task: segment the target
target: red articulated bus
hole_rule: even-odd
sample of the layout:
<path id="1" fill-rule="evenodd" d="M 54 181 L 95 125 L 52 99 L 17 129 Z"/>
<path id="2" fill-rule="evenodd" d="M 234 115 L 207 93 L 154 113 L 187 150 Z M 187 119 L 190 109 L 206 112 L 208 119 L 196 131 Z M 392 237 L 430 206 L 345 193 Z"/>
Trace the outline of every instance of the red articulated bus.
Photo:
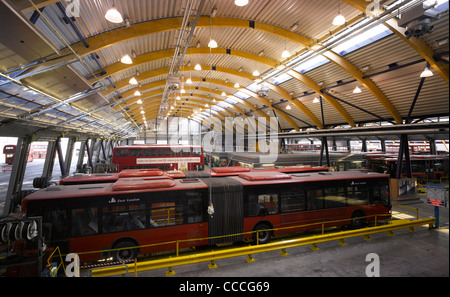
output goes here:
<path id="1" fill-rule="evenodd" d="M 112 163 L 119 165 L 119 172 L 124 169 L 142 169 L 157 168 L 163 170 L 203 170 L 204 162 L 203 149 L 201 146 L 181 145 L 134 145 L 130 146 L 119 146 L 114 148 L 113 152 Z"/>
<path id="2" fill-rule="evenodd" d="M 68 252 L 79 253 L 82 262 L 112 257 L 118 261 L 133 260 L 137 255 L 175 249 L 175 241 L 179 240 L 179 248 L 241 241 L 247 239 L 258 240 L 260 244 L 267 243 L 273 235 L 310 229 L 321 228 L 321 224 L 273 232 L 263 230 L 329 221 L 326 227 L 351 224 L 356 228 L 375 218 L 360 218 L 374 214 L 387 216 L 390 212 L 389 177 L 385 174 L 348 171 L 344 172 L 318 172 L 291 174 L 275 172 L 249 172 L 230 177 L 191 179 L 187 180 L 166 178 L 154 180 L 136 177 L 119 179 L 115 183 L 65 186 L 56 186 L 34 192 L 23 199 L 22 210 L 28 216 L 42 216 L 47 245 L 53 247 L 59 246 L 63 253 Z M 215 213 L 210 217 L 207 210 L 211 202 L 214 207 Z M 233 235 L 259 230 L 257 239 L 255 234 Z M 209 239 L 204 238 L 231 235 L 232 237 Z M 131 248 L 107 252 L 106 249 L 117 249 L 127 247 Z M 340 219 L 349 219 L 341 222 L 332 222 Z M 199 238 L 193 241 L 181 241 Z"/>

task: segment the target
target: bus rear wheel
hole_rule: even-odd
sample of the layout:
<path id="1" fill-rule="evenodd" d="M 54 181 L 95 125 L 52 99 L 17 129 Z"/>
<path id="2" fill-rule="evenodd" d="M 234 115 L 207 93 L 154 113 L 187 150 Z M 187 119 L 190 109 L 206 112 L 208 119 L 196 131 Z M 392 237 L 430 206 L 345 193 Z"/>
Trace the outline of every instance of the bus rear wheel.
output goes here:
<path id="1" fill-rule="evenodd" d="M 112 254 L 115 261 L 123 262 L 132 260 L 138 257 L 138 248 L 125 249 L 123 248 L 130 247 L 137 247 L 136 243 L 129 241 L 122 241 L 114 245 Z"/>

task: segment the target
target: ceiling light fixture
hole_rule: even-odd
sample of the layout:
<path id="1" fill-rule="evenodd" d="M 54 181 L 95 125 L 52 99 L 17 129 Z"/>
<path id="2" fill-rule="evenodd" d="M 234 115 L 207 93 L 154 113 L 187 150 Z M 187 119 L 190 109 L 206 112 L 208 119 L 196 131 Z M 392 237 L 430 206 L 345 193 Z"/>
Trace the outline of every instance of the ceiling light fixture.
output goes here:
<path id="1" fill-rule="evenodd" d="M 133 63 L 131 57 L 127 54 L 125 55 L 121 58 L 121 62 L 125 64 L 131 64 Z"/>
<path id="2" fill-rule="evenodd" d="M 234 88 L 240 88 L 240 87 L 239 83 L 235 83 Z"/>
<path id="3" fill-rule="evenodd" d="M 140 98 L 137 102 L 137 104 L 143 104 L 143 102 Z"/>
<path id="4" fill-rule="evenodd" d="M 235 0 L 235 5 L 241 7 L 242 7 L 247 5 L 249 1 L 247 0 Z"/>
<path id="5" fill-rule="evenodd" d="M 291 108 L 289 104 L 286 106 L 286 110 L 290 110 Z"/>
<path id="6" fill-rule="evenodd" d="M 105 19 L 113 23 L 121 23 L 123 22 L 123 18 L 120 12 L 118 11 L 113 2 L 113 7 L 107 11 L 105 15 Z"/>
<path id="7" fill-rule="evenodd" d="M 260 72 L 257 70 L 256 69 L 253 73 L 253 76 L 257 77 L 260 76 Z"/>
<path id="8" fill-rule="evenodd" d="M 346 22 L 346 21 L 345 17 L 341 14 L 340 9 L 340 0 L 338 0 L 338 14 L 333 20 L 332 24 L 336 26 L 340 26 L 345 24 Z"/>
<path id="9" fill-rule="evenodd" d="M 186 81 L 186 84 L 191 84 L 194 82 L 190 79 L 192 78 L 188 78 Z"/>
<path id="10" fill-rule="evenodd" d="M 429 68 L 428 69 L 428 65 L 420 75 L 421 78 L 424 78 L 433 76 L 433 74 Z"/>
<path id="11" fill-rule="evenodd" d="M 286 58 L 285 59 L 290 57 L 290 54 L 288 50 L 286 48 L 282 53 L 282 58 Z"/>
<path id="12" fill-rule="evenodd" d="M 287 41 L 285 37 L 285 50 L 283 51 L 281 57 L 282 55 L 282 58 L 286 59 L 290 57 L 290 54 L 288 50 L 287 49 Z"/>
<path id="13" fill-rule="evenodd" d="M 357 85 L 353 91 L 353 93 L 357 94 L 355 93 L 361 93 L 362 92 L 360 88 L 359 88 Z"/>
<path id="14" fill-rule="evenodd" d="M 313 101 L 313 103 L 319 103 L 320 102 L 318 98 L 316 96 Z"/>
<path id="15" fill-rule="evenodd" d="M 141 96 L 141 93 L 138 89 L 136 92 L 135 90 L 134 96 Z"/>
<path id="16" fill-rule="evenodd" d="M 139 82 L 135 79 L 137 78 L 132 77 L 129 81 L 130 84 L 137 85 L 138 83 Z"/>
<path id="17" fill-rule="evenodd" d="M 200 64 L 196 64 L 194 68 L 195 70 L 200 71 L 202 70 L 202 68 Z"/>
<path id="18" fill-rule="evenodd" d="M 212 38 L 208 44 L 208 47 L 213 48 L 217 48 L 218 46 L 217 42 L 213 39 Z"/>

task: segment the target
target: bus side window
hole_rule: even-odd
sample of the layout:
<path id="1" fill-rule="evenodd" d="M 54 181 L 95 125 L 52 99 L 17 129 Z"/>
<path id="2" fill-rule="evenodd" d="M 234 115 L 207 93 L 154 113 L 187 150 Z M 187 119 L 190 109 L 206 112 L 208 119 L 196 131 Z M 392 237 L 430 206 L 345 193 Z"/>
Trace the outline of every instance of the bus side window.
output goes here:
<path id="1" fill-rule="evenodd" d="M 129 205 L 108 206 L 103 208 L 103 229 L 104 233 L 119 232 L 139 230 L 145 228 L 145 204 L 131 204 Z"/>
<path id="2" fill-rule="evenodd" d="M 184 224 L 183 201 L 175 201 L 177 202 L 172 202 L 152 203 L 151 206 L 150 219 L 150 223 L 151 227 L 161 227 L 175 225 Z"/>
<path id="3" fill-rule="evenodd" d="M 305 208 L 305 194 L 303 190 L 300 190 L 293 188 L 289 189 L 286 189 L 280 193 L 281 207 L 281 212 L 283 213 L 290 212 L 303 211 Z"/>
<path id="4" fill-rule="evenodd" d="M 128 156 L 128 149 L 117 149 L 115 153 L 115 156 L 118 157 L 124 157 Z"/>
<path id="5" fill-rule="evenodd" d="M 249 194 L 248 216 L 259 216 L 278 213 L 278 194 L 273 193 L 271 194 L 259 194 L 261 195 L 253 194 Z"/>
<path id="6" fill-rule="evenodd" d="M 64 238 L 68 236 L 68 218 L 67 213 L 65 209 L 60 209 L 59 207 L 55 209 L 49 209 L 44 212 L 43 221 L 43 227 L 48 229 L 51 233 L 51 237 L 47 239 L 56 238 Z"/>
<path id="7" fill-rule="evenodd" d="M 371 203 L 377 203 L 384 202 L 388 202 L 388 192 L 389 188 L 387 184 L 375 184 L 373 185 L 372 194 L 372 199 Z"/>
<path id="8" fill-rule="evenodd" d="M 84 208 L 80 209 L 72 209 L 72 236 L 83 236 L 92 235 L 98 233 L 98 215 L 97 208 Z"/>
<path id="9" fill-rule="evenodd" d="M 322 189 L 312 189 L 307 191 L 307 210 L 318 210 L 323 208 L 323 204 Z"/>
<path id="10" fill-rule="evenodd" d="M 141 149 L 131 149 L 130 152 L 130 156 L 135 157 L 139 157 L 143 156 L 143 150 Z"/>
<path id="11" fill-rule="evenodd" d="M 343 187 L 326 187 L 328 188 L 324 188 L 324 207 L 327 208 L 332 208 L 345 207 L 345 188 Z"/>
<path id="12" fill-rule="evenodd" d="M 347 195 L 347 205 L 350 206 L 354 206 L 366 204 L 368 203 L 368 192 L 367 185 L 357 185 L 353 186 L 349 186 L 347 189 L 348 194 Z"/>
<path id="13" fill-rule="evenodd" d="M 202 222 L 202 198 L 199 192 L 188 192 L 186 193 L 187 203 L 187 223 L 197 223 Z"/>
<path id="14" fill-rule="evenodd" d="M 201 156 L 201 148 L 193 148 L 192 151 L 192 155 L 195 156 Z"/>
<path id="15" fill-rule="evenodd" d="M 149 149 L 144 149 L 144 153 L 143 156 L 147 157 L 151 157 L 156 155 L 156 149 L 151 148 Z"/>

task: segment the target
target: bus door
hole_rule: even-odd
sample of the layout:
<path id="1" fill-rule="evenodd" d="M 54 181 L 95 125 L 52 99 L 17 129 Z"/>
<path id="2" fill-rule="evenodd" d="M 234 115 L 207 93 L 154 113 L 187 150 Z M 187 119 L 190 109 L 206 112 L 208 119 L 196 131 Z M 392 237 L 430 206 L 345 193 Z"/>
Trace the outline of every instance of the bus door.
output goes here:
<path id="1" fill-rule="evenodd" d="M 208 229 L 208 236 L 213 237 L 226 235 L 243 233 L 244 226 L 243 221 L 244 214 L 243 205 L 243 187 L 241 183 L 229 178 L 220 178 L 216 179 L 202 179 L 202 181 L 209 185 L 209 191 L 212 191 L 210 196 L 207 198 L 211 197 L 214 210 L 213 214 L 209 216 Z M 210 245 L 242 241 L 244 236 L 238 234 L 237 236 L 232 236 L 212 239 L 208 240 Z"/>

